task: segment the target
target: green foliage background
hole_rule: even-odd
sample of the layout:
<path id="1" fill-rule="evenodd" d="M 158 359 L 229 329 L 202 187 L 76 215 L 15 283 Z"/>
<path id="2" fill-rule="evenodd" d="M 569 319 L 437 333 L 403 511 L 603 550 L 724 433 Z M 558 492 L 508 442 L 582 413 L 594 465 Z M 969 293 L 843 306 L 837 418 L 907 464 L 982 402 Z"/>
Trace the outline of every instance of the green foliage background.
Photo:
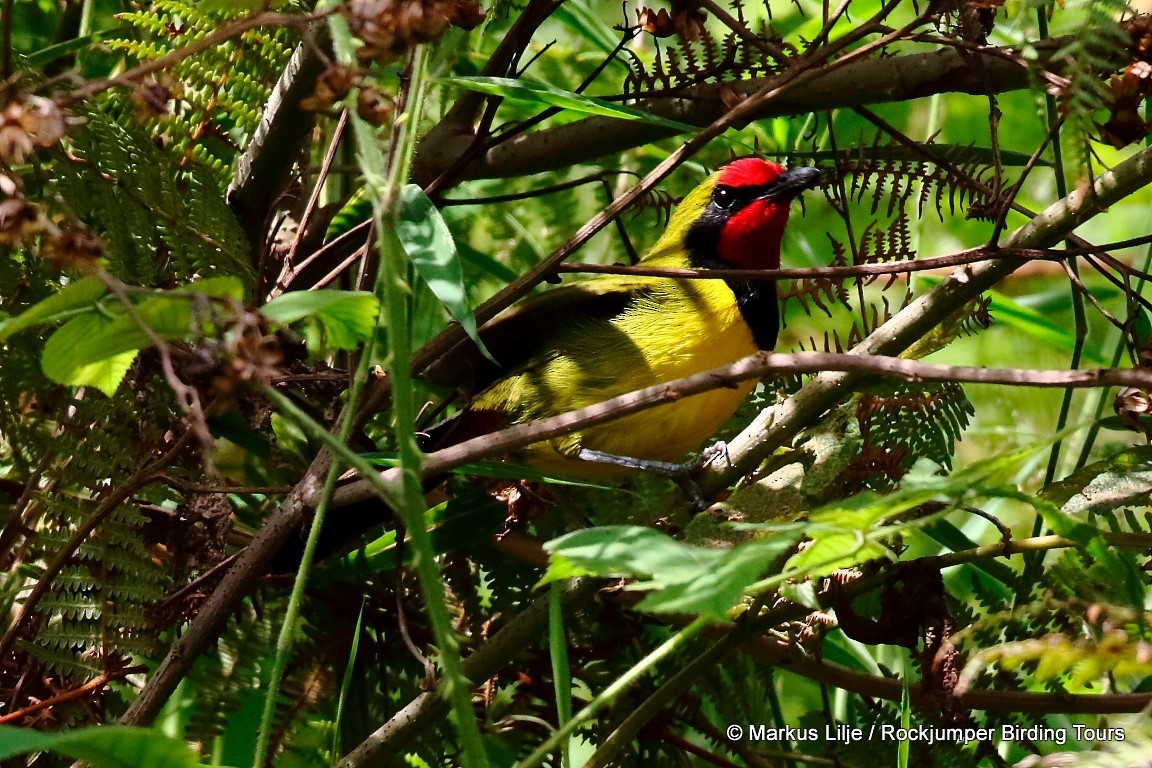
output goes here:
<path id="1" fill-rule="evenodd" d="M 536 634 L 463 695 L 453 717 L 429 716 L 388 757 L 418 766 L 478 765 L 471 730 L 489 765 L 770 765 L 834 760 L 843 765 L 1001 765 L 1073 751 L 1082 764 L 1136 765 L 1152 739 L 1144 719 L 1112 719 L 1085 703 L 1150 691 L 1147 585 L 1152 479 L 1144 424 L 1112 416 L 1113 391 L 870 382 L 812 422 L 708 512 L 698 513 L 671 482 L 639 476 L 622 487 L 575 487 L 509 462 L 473 462 L 447 481 L 450 499 L 402 512 L 425 521 L 431 540 L 398 546 L 400 518 L 382 518 L 349 554 L 322 543 L 314 570 L 291 591 L 306 533 L 294 533 L 283 556 L 235 595 L 235 609 L 153 720 L 192 751 L 150 733 L 91 727 L 119 720 L 220 586 L 220 575 L 308 473 L 360 370 L 430 341 L 454 321 L 474 330 L 473 310 L 563 245 L 578 228 L 685 143 L 635 97 L 670 88 L 741 83 L 781 72 L 764 44 L 798 55 L 821 50 L 825 6 L 806 2 L 725 6 L 760 43 L 748 42 L 708 13 L 695 41 L 639 33 L 612 55 L 638 9 L 591 0 L 492 8 L 477 31 L 452 27 L 429 46 L 426 70 L 405 59 L 367 63 L 355 87 L 390 104 L 415 80 L 429 86 L 410 125 L 416 149 L 412 178 L 393 179 L 405 133 L 353 117 L 322 172 L 343 101 L 305 115 L 290 147 L 254 142 L 293 50 L 339 61 L 351 38 L 298 3 L 276 4 L 277 19 L 70 107 L 67 137 L 2 171 L 52 226 L 10 243 L 0 261 L 0 558 L 3 562 L 0 700 L 24 731 L 0 733 L 0 754 L 93 760 L 198 760 L 216 765 L 363 765 L 351 750 L 428 689 L 425 655 L 453 675 L 434 609 L 446 609 L 466 660 L 519 615 L 552 613 Z M 655 243 L 675 202 L 731 157 L 753 153 L 828 170 L 829 183 L 794 212 L 784 243 L 785 267 L 870 264 L 961 252 L 1022 226 L 1029 217 L 1008 211 L 1000 229 L 989 186 L 1035 212 L 1141 151 L 1141 141 L 1117 149 L 1098 139 L 1116 104 L 1108 79 L 1140 57 L 1122 24 L 1133 12 L 1116 1 L 959 3 L 885 49 L 890 57 L 983 46 L 971 24 L 992 18 L 985 43 L 1016 54 L 1031 83 L 995 96 L 952 92 L 756 120 L 727 130 L 693 155 L 621 217 L 582 245 L 577 261 L 615 264 Z M 914 356 L 936 363 L 1031 369 L 1148 366 L 1147 300 L 1141 276 L 1081 266 L 1082 292 L 1053 261 L 1021 268 L 924 339 Z M 262 9 L 176 0 L 139 3 L 10 2 L 10 106 L 34 91 L 57 99 L 198 42 Z M 870 281 L 812 277 L 781 284 L 785 323 L 778 350 L 846 350 L 949 276 L 942 271 Z M 628 104 L 653 140 L 582 163 L 557 156 L 542 173 L 451 172 L 449 127 L 470 98 L 483 138 L 572 127 Z M 892 725 L 1123 726 L 1126 742 L 1007 739 L 936 745 L 872 742 L 864 752 L 830 740 L 733 743 L 722 734 L 729 723 L 805 727 Z M 1095 245 L 1147 236 L 1152 193 L 1148 181 L 1075 231 Z M 352 450 L 378 466 L 407 465 L 403 429 L 383 410 L 350 438 Z M 736 441 L 762 411 L 805 389 L 798 378 L 766 381 L 717 437 Z M 854 0 L 826 40 L 840 41 L 877 15 L 893 30 L 927 9 Z M 287 171 L 265 211 L 242 210 L 246 153 Z M 98 268 L 51 257 L 52 228 L 96 234 L 104 247 Z M 333 242 L 374 214 L 382 249 L 348 262 Z M 494 74 L 489 65 L 529 13 L 543 13 L 514 65 Z M 372 287 L 393 236 L 405 255 L 403 289 Z M 461 407 L 419 380 L 406 393 L 439 417 Z M 933 679 L 933 631 L 956 646 L 951 678 Z M 1108 251 L 1125 265 L 1148 271 L 1147 243 Z M 448 598 L 431 595 L 415 574 L 433 559 Z M 916 617 L 912 643 L 899 644 L 891 604 Z M 643 713 L 645 729 L 616 748 L 611 735 Z M 589 585 L 624 578 L 629 587 L 592 598 Z M 963 688 L 990 695 L 988 707 L 964 705 Z M 381 323 L 399 295 L 406 324 Z M 822 581 L 847 572 L 843 595 Z M 1031 710 L 1003 703 L 1031 693 Z M 302 92 L 321 95 L 314 71 Z"/>

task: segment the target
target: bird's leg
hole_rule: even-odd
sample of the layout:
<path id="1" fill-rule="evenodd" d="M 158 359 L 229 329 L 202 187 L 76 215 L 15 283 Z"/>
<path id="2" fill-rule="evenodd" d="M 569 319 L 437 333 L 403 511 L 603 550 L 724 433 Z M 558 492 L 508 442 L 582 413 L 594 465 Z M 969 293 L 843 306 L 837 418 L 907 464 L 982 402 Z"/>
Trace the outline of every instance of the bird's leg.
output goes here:
<path id="1" fill-rule="evenodd" d="M 636 458 L 587 449 L 581 449 L 576 456 L 581 460 L 647 471 L 672 479 L 684 490 L 699 509 L 705 509 L 709 504 L 692 476 L 719 455 L 726 454 L 727 446 L 723 441 L 719 441 L 700 452 L 698 456 L 685 462 L 679 463 Z"/>

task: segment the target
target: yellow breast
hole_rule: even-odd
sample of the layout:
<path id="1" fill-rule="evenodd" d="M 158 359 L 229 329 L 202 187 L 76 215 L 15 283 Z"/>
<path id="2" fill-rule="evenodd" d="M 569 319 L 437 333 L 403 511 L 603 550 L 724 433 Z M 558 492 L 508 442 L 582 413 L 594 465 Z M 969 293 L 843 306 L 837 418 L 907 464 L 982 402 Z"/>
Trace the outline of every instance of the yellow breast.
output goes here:
<path id="1" fill-rule="evenodd" d="M 708 370 L 753 353 L 757 349 L 751 333 L 740 314 L 731 290 L 720 280 L 674 280 L 650 278 L 632 291 L 635 298 L 628 310 L 609 320 L 575 320 L 558 330 L 555 342 L 522 370 L 497 382 L 474 401 L 473 408 L 501 410 L 520 422 L 561 414 L 628 392 Z M 735 389 L 719 389 L 686 398 L 526 448 L 513 459 L 547 472 L 580 479 L 605 480 L 627 473 L 618 468 L 573 459 L 581 448 L 642 459 L 676 461 L 702 445 L 733 412 L 756 384 L 750 381 Z"/>

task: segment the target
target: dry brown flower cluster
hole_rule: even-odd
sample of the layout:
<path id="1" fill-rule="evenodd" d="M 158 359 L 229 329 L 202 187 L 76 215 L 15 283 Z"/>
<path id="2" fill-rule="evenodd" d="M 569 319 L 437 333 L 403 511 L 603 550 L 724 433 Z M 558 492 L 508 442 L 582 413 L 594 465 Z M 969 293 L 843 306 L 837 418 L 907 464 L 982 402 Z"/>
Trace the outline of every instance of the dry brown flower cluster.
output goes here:
<path id="1" fill-rule="evenodd" d="M 698 39 L 703 32 L 707 16 L 695 0 L 671 0 L 671 14 L 667 9 L 654 10 L 648 7 L 637 10 L 638 24 L 644 31 L 658 38 L 670 37 L 674 35 L 688 41 Z"/>
<path id="2" fill-rule="evenodd" d="M 95 268 L 102 253 L 102 244 L 97 236 L 79 225 L 64 230 L 54 222 L 41 207 L 27 198 L 17 175 L 0 174 L 0 246 L 14 249 L 25 245 L 37 237 L 41 238 L 41 254 L 57 268 L 89 271 Z M 23 164 L 36 150 L 49 148 L 58 144 L 74 121 L 51 99 L 34 95 L 19 95 L 12 98 L 0 113 L 0 161 L 9 166 Z"/>
<path id="3" fill-rule="evenodd" d="M 1129 49 L 1131 61 L 1122 73 L 1111 78 L 1108 84 L 1111 98 L 1109 119 L 1099 127 L 1101 140 L 1118 149 L 1141 140 L 1149 135 L 1150 127 L 1141 114 L 1141 107 L 1144 101 L 1152 92 L 1152 16 L 1142 15 L 1133 18 L 1126 24 L 1130 38 Z"/>
<path id="4" fill-rule="evenodd" d="M 484 20 L 485 12 L 476 0 L 351 0 L 341 8 L 352 33 L 364 43 L 358 54 L 361 59 L 385 62 L 398 58 L 415 45 L 437 41 L 452 25 L 470 31 Z"/>
<path id="5" fill-rule="evenodd" d="M 0 174 L 0 247 L 14 249 L 25 245 L 37 237 L 42 237 L 40 254 L 57 268 L 89 272 L 96 267 L 103 252 L 102 243 L 96 235 L 78 224 L 68 229 L 62 229 L 48 217 L 40 207 L 27 199 L 19 182 L 11 176 Z"/>
<path id="6" fill-rule="evenodd" d="M 0 159 L 10 164 L 20 164 L 38 148 L 46 148 L 55 145 L 66 133 L 69 122 L 64 112 L 51 100 L 40 96 L 24 95 L 11 100 L 0 114 Z"/>
<path id="7" fill-rule="evenodd" d="M 337 64 L 325 70 L 317 79 L 313 94 L 301 100 L 301 109 L 313 111 L 326 111 L 338 102 L 346 98 L 354 87 L 358 88 L 356 103 L 358 115 L 367 122 L 373 125 L 382 125 L 390 119 L 393 113 L 392 100 L 377 87 L 366 82 L 363 73 L 353 68 Z"/>

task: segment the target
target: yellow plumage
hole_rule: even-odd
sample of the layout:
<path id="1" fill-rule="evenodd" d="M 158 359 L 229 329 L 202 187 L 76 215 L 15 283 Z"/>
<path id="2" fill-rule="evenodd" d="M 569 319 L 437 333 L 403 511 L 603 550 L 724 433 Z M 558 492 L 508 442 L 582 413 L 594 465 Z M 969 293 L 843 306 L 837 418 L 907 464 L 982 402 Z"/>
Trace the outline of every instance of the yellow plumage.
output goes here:
<path id="1" fill-rule="evenodd" d="M 571 315 L 559 320 L 550 341 L 519 368 L 492 385 L 472 402 L 473 412 L 501 412 L 517 423 L 560 414 L 641 388 L 683 377 L 737 360 L 758 350 L 752 334 L 742 317 L 732 291 L 723 280 L 681 280 L 653 277 L 614 276 L 590 280 L 550 291 L 532 300 L 514 314 L 532 317 L 536 308 L 550 304 L 572 307 Z M 734 389 L 718 389 L 683 399 L 526 448 L 512 458 L 544 471 L 584 479 L 609 479 L 628 470 L 574 458 L 581 448 L 648 460 L 678 461 L 709 438 L 756 385 L 753 381 Z M 682 268 L 689 265 L 684 243 L 686 231 L 708 203 L 716 179 L 716 174 L 694 190 L 675 211 L 668 229 L 640 265 L 652 267 Z M 613 293 L 628 298 L 624 310 L 609 318 L 580 316 L 581 305 Z"/>

